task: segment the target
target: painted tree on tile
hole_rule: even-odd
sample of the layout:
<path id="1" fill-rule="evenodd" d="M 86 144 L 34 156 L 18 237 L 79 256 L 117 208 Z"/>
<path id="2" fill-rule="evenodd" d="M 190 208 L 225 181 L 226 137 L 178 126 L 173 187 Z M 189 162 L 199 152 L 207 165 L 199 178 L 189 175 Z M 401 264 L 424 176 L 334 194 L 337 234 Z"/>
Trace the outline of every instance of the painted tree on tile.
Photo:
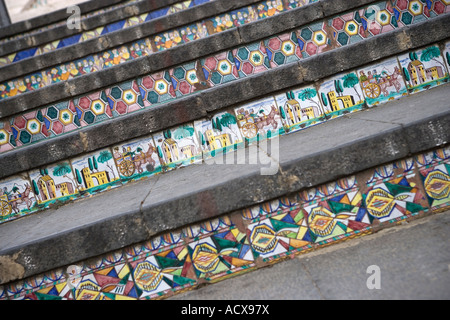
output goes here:
<path id="1" fill-rule="evenodd" d="M 421 61 L 427 62 L 432 60 L 435 62 L 437 62 L 445 68 L 445 66 L 442 62 L 435 58 L 437 58 L 441 56 L 441 53 L 438 47 L 434 46 L 431 47 L 429 47 L 423 50 L 421 56 Z"/>
<path id="2" fill-rule="evenodd" d="M 361 101 L 361 97 L 356 88 L 355 88 L 359 83 L 358 77 L 353 73 L 352 73 L 345 75 L 343 78 L 343 84 L 345 88 L 353 88 L 355 91 L 359 99 L 359 101 Z"/>
<path id="3" fill-rule="evenodd" d="M 109 161 L 113 159 L 113 157 L 111 153 L 107 150 L 103 150 L 98 157 L 98 162 L 104 164 L 109 168 L 113 175 L 113 180 L 117 179 L 116 178 L 113 167 L 109 164 Z"/>

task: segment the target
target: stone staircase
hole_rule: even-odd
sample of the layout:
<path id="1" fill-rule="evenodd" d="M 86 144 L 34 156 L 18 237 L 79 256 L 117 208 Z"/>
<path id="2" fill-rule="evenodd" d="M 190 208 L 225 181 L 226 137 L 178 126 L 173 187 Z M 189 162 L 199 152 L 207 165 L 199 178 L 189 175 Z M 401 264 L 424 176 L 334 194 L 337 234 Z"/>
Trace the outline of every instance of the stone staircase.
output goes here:
<path id="1" fill-rule="evenodd" d="M 263 267 L 336 243 L 449 209 L 450 123 L 449 92 L 450 44 L 448 37 L 450 3 L 444 0 L 392 0 L 382 1 L 308 0 L 119 1 L 89 1 L 80 5 L 80 30 L 66 27 L 68 14 L 63 10 L 0 29 L 0 220 L 0 299 L 160 299 Z"/>

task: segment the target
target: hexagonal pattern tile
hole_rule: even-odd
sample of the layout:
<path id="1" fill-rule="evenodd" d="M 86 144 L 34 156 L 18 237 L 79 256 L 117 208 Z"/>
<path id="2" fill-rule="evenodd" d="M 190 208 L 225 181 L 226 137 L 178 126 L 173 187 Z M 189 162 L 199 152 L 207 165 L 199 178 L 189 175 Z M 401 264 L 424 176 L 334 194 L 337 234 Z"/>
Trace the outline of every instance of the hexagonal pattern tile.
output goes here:
<path id="1" fill-rule="evenodd" d="M 209 86 L 205 78 L 204 72 L 202 72 L 202 67 L 199 61 L 198 61 L 175 67 L 169 70 L 169 72 L 173 88 L 177 97 L 185 96 L 194 92 L 208 88 Z"/>
<path id="2" fill-rule="evenodd" d="M 164 71 L 153 74 L 145 76 L 137 79 L 137 82 L 143 102 L 145 107 L 149 106 L 156 105 L 163 102 L 171 100 L 176 98 L 175 90 L 173 88 L 171 78 L 169 72 Z"/>
<path id="3" fill-rule="evenodd" d="M 302 57 L 301 49 L 299 45 L 298 38 L 296 32 L 291 32 L 274 37 L 273 37 L 264 41 L 265 46 L 267 55 L 270 61 L 271 68 L 273 68 L 286 64 L 300 60 Z"/>
<path id="4" fill-rule="evenodd" d="M 141 94 L 139 87 L 136 80 L 135 80 L 119 84 L 113 87 L 109 88 L 105 90 L 109 105 L 115 117 L 116 116 L 122 115 L 139 110 L 145 107 Z"/>
<path id="5" fill-rule="evenodd" d="M 45 113 L 45 109 L 42 109 L 15 116 L 14 118 L 10 120 L 10 133 L 12 133 L 17 146 L 27 145 L 41 140 L 47 138 L 52 134 L 49 131 L 51 123 L 44 115 Z M 3 129 L 4 138 L 3 139 L 3 143 L 6 144 L 6 139 L 9 139 L 10 143 L 12 138 L 8 133 L 8 137 L 7 136 L 8 130 Z"/>
<path id="6" fill-rule="evenodd" d="M 77 115 L 81 126 L 89 125 L 113 118 L 113 113 L 111 108 L 108 102 L 108 98 L 105 92 L 101 91 L 86 96 L 74 99 L 74 104 Z"/>
<path id="7" fill-rule="evenodd" d="M 263 72 L 270 69 L 270 60 L 263 42 L 262 40 L 261 42 L 253 43 L 244 47 L 241 47 L 233 50 L 233 54 L 236 68 L 237 68 L 239 76 L 242 78 L 252 74 Z"/>

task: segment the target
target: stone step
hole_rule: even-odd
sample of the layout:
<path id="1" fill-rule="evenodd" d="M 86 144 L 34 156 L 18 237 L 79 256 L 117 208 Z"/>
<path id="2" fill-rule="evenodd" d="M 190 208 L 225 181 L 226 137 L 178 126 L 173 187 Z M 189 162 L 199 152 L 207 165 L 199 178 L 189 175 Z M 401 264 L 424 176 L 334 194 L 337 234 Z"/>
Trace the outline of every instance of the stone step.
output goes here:
<path id="1" fill-rule="evenodd" d="M 369 109 L 369 110 L 347 115 L 326 123 L 284 136 L 229 154 L 222 164 L 217 159 L 193 165 L 128 184 L 106 192 L 20 219 L 0 224 L 0 255 L 2 263 L 1 283 L 6 283 L 72 264 L 145 241 L 168 232 L 214 219 L 273 200 L 291 196 L 326 183 L 355 175 L 360 186 L 364 185 L 365 170 L 395 162 L 397 169 L 405 165 L 405 172 L 412 169 L 402 159 L 417 155 L 420 161 L 428 161 L 430 157 L 419 155 L 440 147 L 447 147 L 437 155 L 448 154 L 450 119 L 450 109 L 448 105 L 448 84 Z"/>
<path id="2" fill-rule="evenodd" d="M 21 61 L 29 57 L 38 57 L 40 51 L 46 52 L 69 46 L 89 39 L 103 35 L 138 24 L 158 18 L 187 8 L 183 1 L 177 0 L 171 0 L 162 2 L 136 1 L 129 1 L 104 8 L 80 16 L 79 27 L 73 28 L 69 28 L 69 24 L 73 24 L 74 20 L 68 20 L 74 14 L 73 10 L 66 14 L 65 19 L 53 25 L 49 25 L 45 26 L 44 30 L 33 30 L 10 37 L 0 41 L 4 46 L 0 47 L 0 57 L 4 57 L 16 53 L 15 62 Z M 197 6 L 210 0 L 190 0 L 188 7 Z M 103 28 L 98 31 L 97 28 Z M 37 49 L 37 53 L 33 51 Z"/>
<path id="3" fill-rule="evenodd" d="M 425 45 L 432 45 L 447 38 L 446 27 L 450 21 L 446 15 L 426 22 L 426 27 L 431 30 L 429 35 L 422 32 L 425 25 L 419 24 L 370 38 L 363 41 L 333 50 L 243 78 L 221 84 L 149 107 L 123 115 L 117 115 L 103 121 L 87 122 L 75 130 L 69 130 L 57 135 L 53 133 L 47 138 L 35 142 L 29 133 L 22 129 L 16 138 L 21 145 L 4 144 L 0 154 L 0 158 L 4 166 L 0 172 L 0 178 L 5 178 L 9 176 L 34 169 L 118 144 L 126 141 L 143 137 L 204 118 L 210 118 L 215 114 L 257 100 L 284 93 L 293 88 L 310 85 L 318 90 L 323 81 L 342 72 L 349 72 L 380 63 L 379 59 L 407 55 L 413 49 L 418 49 Z M 24 114 L 3 121 L 3 132 L 10 137 L 14 136 L 12 129 L 18 122 L 41 121 L 34 116 L 30 117 Z M 131 73 L 133 69 L 127 69 L 125 64 L 115 69 L 123 74 Z M 180 54 L 196 48 L 188 45 L 180 46 Z M 103 83 L 116 76 L 111 75 L 98 80 Z M 444 56 L 448 51 L 442 42 L 440 48 Z M 88 90 L 90 82 L 81 87 L 80 91 Z M 448 81 L 445 71 L 441 82 Z M 42 109 L 42 114 L 48 116 L 48 109 Z M 97 74 L 104 74 L 113 70 L 112 68 Z M 23 140 L 22 136 L 31 137 L 29 141 Z M 145 100 L 149 97 L 143 95 L 141 100 Z M 138 95 L 147 92 L 139 90 Z M 169 54 L 167 50 L 159 54 Z M 443 65 L 445 58 L 441 57 Z M 97 76 L 92 74 L 87 77 Z M 359 54 L 355 55 L 356 50 Z"/>

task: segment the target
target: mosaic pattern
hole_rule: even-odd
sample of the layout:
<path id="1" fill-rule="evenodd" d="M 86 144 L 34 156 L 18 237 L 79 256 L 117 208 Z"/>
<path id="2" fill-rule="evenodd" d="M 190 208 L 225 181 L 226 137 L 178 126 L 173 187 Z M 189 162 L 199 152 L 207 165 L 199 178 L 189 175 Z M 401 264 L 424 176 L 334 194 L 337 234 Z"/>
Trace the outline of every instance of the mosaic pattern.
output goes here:
<path id="1" fill-rule="evenodd" d="M 126 183 L 206 160 L 224 153 L 228 153 L 265 139 L 294 132 L 329 121 L 344 114 L 361 110 L 367 105 L 372 106 L 411 94 L 401 82 L 400 63 L 395 57 L 355 71 L 338 75 L 312 86 L 304 86 L 237 106 L 232 109 L 214 114 L 208 119 L 201 119 L 145 137 L 115 145 L 109 149 L 98 151 L 94 158 L 101 161 L 103 170 L 89 169 L 91 175 L 97 171 L 108 172 L 107 178 L 93 179 L 88 188 L 81 171 L 89 166 L 89 161 L 80 168 L 73 164 L 81 159 L 70 159 L 74 192 L 64 191 L 63 200 L 72 200 Z M 63 134 L 93 124 L 159 104 L 199 89 L 196 85 L 206 85 L 205 66 L 199 63 L 185 65 L 121 84 L 105 90 L 13 117 L 0 123 L 0 152 L 4 152 Z M 0 223 L 42 210 L 61 197 L 54 194 L 50 202 L 41 204 L 39 189 L 36 185 L 32 190 L 36 197 L 35 204 L 19 212 L 5 214 Z M 394 177 L 401 168 L 409 168 L 401 174 L 410 171 L 413 165 L 397 163 L 376 169 L 367 183 Z M 368 84 L 380 86 L 379 98 L 368 98 L 367 88 Z M 214 60 L 230 62 L 228 54 L 214 56 Z M 0 182 L 0 188 L 8 187 L 7 178 Z M 5 200 L 4 207 L 9 207 L 11 200 Z M 186 85 L 190 87 L 185 93 L 182 88 Z M 399 86 L 393 82 L 398 75 Z M 198 83 L 188 84 L 193 79 Z M 34 186 L 30 179 L 28 185 Z M 99 152 L 105 152 L 101 158 Z"/>
<path id="2" fill-rule="evenodd" d="M 197 61 L 178 66 L 110 87 L 101 92 L 83 98 L 83 96 L 35 111 L 19 115 L 0 124 L 0 152 L 4 152 L 86 126 L 153 106 L 246 76 L 247 71 L 251 74 L 259 72 L 278 66 L 280 62 L 299 58 L 298 49 L 303 50 L 300 39 L 301 31 L 290 33 L 290 38 L 285 34 L 241 48 L 216 54 Z M 345 113 L 359 110 L 366 105 L 369 107 L 416 92 L 421 88 L 428 88 L 448 81 L 449 43 L 441 47 L 437 44 L 420 50 L 420 57 L 430 61 L 420 62 L 419 52 L 412 52 L 345 74 L 339 75 L 339 78 L 325 79 L 321 86 L 312 89 L 317 90 L 317 97 L 308 98 L 314 93 L 303 94 L 301 98 L 294 97 L 310 104 L 318 115 L 320 111 L 316 108 L 318 99 L 327 118 L 334 118 Z M 82 59 L 70 71 L 89 69 L 91 65 L 111 63 L 106 57 L 96 60 L 95 56 L 91 59 Z M 296 130 L 311 123 L 319 123 L 322 119 L 321 115 L 312 121 L 309 114 L 306 123 L 282 122 L 286 129 Z M 412 73 L 417 68 L 411 69 L 414 63 L 405 64 L 410 58 L 415 59 L 421 63 L 432 64 L 426 68 L 418 66 L 420 72 L 412 76 L 408 70 L 409 64 Z M 285 54 L 286 48 L 282 49 L 283 42 L 291 47 L 291 41 L 296 46 L 295 53 L 296 58 Z M 411 87 L 413 81 L 420 82 L 422 73 L 436 79 Z M 276 54 L 282 54 L 285 58 L 273 60 Z M 121 50 L 111 50 L 111 54 L 121 54 Z M 132 50 L 123 45 L 122 51 Z M 55 69 L 53 76 L 58 75 L 59 71 Z M 91 106 L 93 100 L 100 102 Z M 25 125 L 30 121 L 32 128 Z M 281 114 L 283 121 L 287 114 Z M 125 60 L 133 57 L 125 55 Z M 52 77 L 50 72 L 46 81 Z"/>
<path id="3" fill-rule="evenodd" d="M 362 172 L 357 175 L 301 191 L 290 197 L 283 197 L 237 212 L 157 236 L 149 240 L 80 264 L 70 266 L 16 282 L 0 286 L 0 300 L 133 300 L 162 299 L 197 287 L 202 283 L 213 283 L 241 273 L 250 271 L 336 243 L 372 233 L 374 227 L 379 229 L 428 212 L 439 212 L 450 208 L 448 175 L 450 167 L 450 150 L 448 146 Z"/>
<path id="4" fill-rule="evenodd" d="M 292 5 L 285 8 L 280 0 L 275 1 L 264 1 L 257 5 L 241 8 L 205 21 L 199 21 L 194 24 L 176 29 L 167 31 L 149 38 L 145 38 L 123 46 L 107 50 L 107 51 L 92 55 L 61 65 L 0 84 L 0 99 L 10 98 L 22 93 L 38 89 L 48 85 L 107 68 L 141 57 L 145 56 L 205 37 L 240 25 L 269 17 L 275 14 L 311 3 L 318 0 L 296 1 L 296 6 Z M 26 58 L 35 56 L 90 39 L 118 30 L 185 9 L 212 0 L 186 1 L 173 5 L 171 9 L 165 8 L 151 13 L 147 13 L 92 30 L 58 41 L 46 44 L 38 48 L 32 48 L 4 57 L 0 57 L 0 66 L 16 62 Z M 250 66 L 246 65 L 245 73 Z M 258 68 L 260 62 L 256 62 Z"/>

